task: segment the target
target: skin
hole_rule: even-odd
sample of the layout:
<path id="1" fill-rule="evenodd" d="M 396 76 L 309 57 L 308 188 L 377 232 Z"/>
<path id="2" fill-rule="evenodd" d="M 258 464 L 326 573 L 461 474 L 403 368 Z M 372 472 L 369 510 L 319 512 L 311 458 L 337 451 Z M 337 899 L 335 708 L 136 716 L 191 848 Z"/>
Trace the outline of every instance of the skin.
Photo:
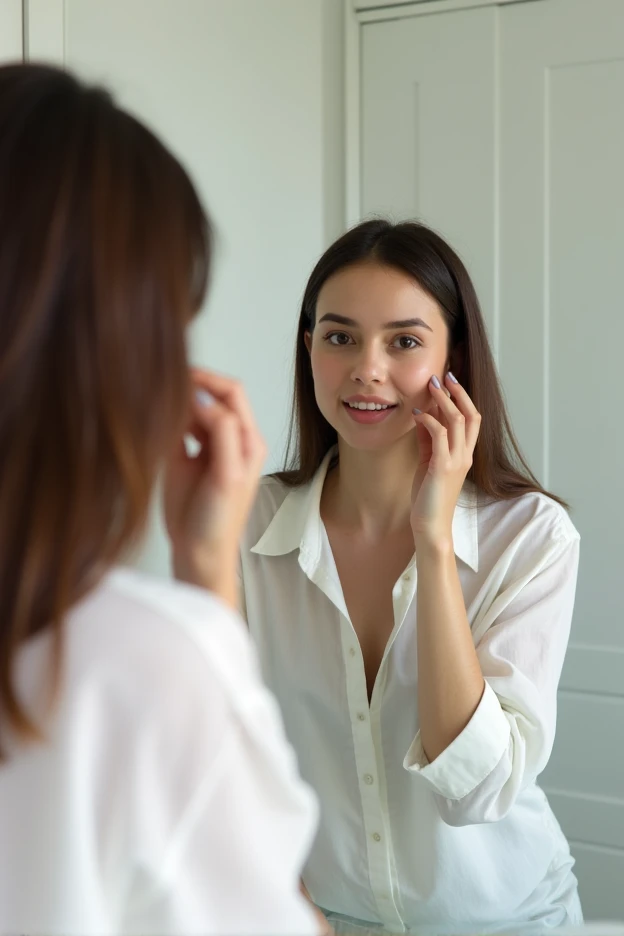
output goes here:
<path id="1" fill-rule="evenodd" d="M 255 422 L 249 402 L 241 385 L 236 380 L 195 369 L 191 372 L 188 414 L 185 434 L 195 439 L 198 451 L 192 456 L 181 439 L 167 466 L 164 490 L 165 519 L 171 546 L 172 565 L 176 578 L 208 589 L 232 607 L 238 609 L 238 577 L 239 545 L 257 489 L 266 454 L 266 447 Z"/>
<path id="2" fill-rule="evenodd" d="M 362 263 L 343 269 L 325 283 L 318 298 L 315 330 L 306 336 L 319 409 L 338 433 L 339 463 L 326 482 L 321 508 L 326 524 L 353 537 L 354 545 L 366 538 L 382 549 L 395 548 L 409 535 L 417 563 L 418 708 L 423 747 L 430 762 L 440 755 L 468 724 L 483 694 L 484 684 L 468 622 L 453 549 L 452 522 L 459 495 L 470 467 L 481 419 L 467 393 L 449 374 L 449 332 L 437 302 L 405 273 L 373 263 Z M 359 395 L 380 398 L 394 406 L 385 420 L 372 424 L 357 423 L 349 414 L 344 401 Z"/>

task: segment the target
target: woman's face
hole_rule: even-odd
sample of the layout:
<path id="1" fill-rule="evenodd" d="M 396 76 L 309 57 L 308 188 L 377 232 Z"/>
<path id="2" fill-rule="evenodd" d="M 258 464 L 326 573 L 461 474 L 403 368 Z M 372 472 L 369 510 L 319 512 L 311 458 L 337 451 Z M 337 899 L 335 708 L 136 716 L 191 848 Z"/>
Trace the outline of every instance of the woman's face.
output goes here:
<path id="1" fill-rule="evenodd" d="M 348 445 L 362 450 L 388 446 L 415 428 L 411 410 L 418 408 L 424 412 L 433 406 L 428 383 L 435 374 L 441 381 L 448 366 L 449 332 L 440 309 L 435 300 L 407 275 L 393 268 L 369 262 L 350 266 L 332 276 L 323 286 L 318 297 L 314 332 L 305 336 L 310 355 L 317 403 L 324 416 Z"/>

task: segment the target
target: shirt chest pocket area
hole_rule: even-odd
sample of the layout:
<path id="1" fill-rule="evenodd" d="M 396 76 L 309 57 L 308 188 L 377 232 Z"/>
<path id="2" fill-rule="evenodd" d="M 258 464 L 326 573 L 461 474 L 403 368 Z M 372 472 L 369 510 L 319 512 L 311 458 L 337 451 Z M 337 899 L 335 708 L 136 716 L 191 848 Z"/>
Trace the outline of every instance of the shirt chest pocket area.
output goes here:
<path id="1" fill-rule="evenodd" d="M 320 588 L 304 575 L 291 556 L 265 558 L 264 562 L 286 564 L 286 560 L 291 560 L 287 568 L 261 570 L 264 574 L 258 579 L 266 585 L 256 597 L 253 608 L 248 601 L 249 623 L 260 653 L 265 678 L 277 696 L 283 708 L 295 704 L 330 710 L 335 718 L 337 704 L 345 695 L 345 664 L 341 627 L 349 627 L 334 604 Z"/>

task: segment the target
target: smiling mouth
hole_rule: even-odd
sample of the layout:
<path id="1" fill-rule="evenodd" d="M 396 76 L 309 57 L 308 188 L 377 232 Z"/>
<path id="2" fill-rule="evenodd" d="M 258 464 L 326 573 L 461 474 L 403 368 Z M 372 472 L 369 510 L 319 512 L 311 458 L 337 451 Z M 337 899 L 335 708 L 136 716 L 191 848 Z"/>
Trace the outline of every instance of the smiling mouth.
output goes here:
<path id="1" fill-rule="evenodd" d="M 359 402 L 351 402 L 345 401 L 345 405 L 350 409 L 365 411 L 381 411 L 396 408 L 396 404 L 386 404 Z"/>
<path id="2" fill-rule="evenodd" d="M 343 404 L 345 410 L 350 420 L 355 423 L 365 426 L 373 426 L 391 419 L 393 411 L 398 408 L 398 404 L 384 404 L 373 402 L 366 402 L 362 401 L 348 402 L 344 401 Z"/>

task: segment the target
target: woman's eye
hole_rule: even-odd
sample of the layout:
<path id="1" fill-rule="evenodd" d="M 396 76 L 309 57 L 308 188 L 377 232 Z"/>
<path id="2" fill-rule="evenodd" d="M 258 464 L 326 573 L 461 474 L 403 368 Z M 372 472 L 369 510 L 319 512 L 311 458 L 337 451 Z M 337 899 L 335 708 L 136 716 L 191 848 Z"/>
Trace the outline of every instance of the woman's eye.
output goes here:
<path id="1" fill-rule="evenodd" d="M 349 343 L 352 340 L 348 334 L 339 332 L 334 332 L 325 336 L 325 340 L 329 343 L 335 346 L 343 346 Z"/>
<path id="2" fill-rule="evenodd" d="M 398 347 L 402 350 L 410 350 L 420 346 L 420 342 L 412 336 L 404 335 L 396 338 L 393 344 L 394 347 Z"/>

